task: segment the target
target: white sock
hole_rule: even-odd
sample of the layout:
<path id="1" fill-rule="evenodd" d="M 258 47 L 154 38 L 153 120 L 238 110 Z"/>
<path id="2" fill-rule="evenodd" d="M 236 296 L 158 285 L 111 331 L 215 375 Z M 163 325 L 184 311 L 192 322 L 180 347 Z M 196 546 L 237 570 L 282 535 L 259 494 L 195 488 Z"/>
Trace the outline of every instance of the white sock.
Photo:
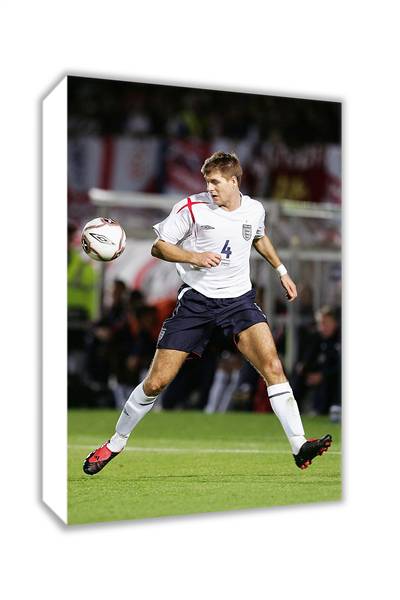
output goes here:
<path id="1" fill-rule="evenodd" d="M 271 405 L 274 412 L 280 421 L 283 428 L 287 436 L 293 454 L 297 454 L 303 444 L 307 441 L 305 437 L 302 423 L 297 403 L 294 397 L 293 392 L 289 383 L 285 383 L 275 384 L 267 387 L 268 394 Z"/>
<path id="2" fill-rule="evenodd" d="M 150 397 L 146 396 L 143 389 L 143 381 L 132 392 L 125 404 L 116 426 L 116 431 L 107 446 L 113 452 L 119 452 L 124 448 L 132 431 L 140 421 L 152 408 L 158 396 Z"/>

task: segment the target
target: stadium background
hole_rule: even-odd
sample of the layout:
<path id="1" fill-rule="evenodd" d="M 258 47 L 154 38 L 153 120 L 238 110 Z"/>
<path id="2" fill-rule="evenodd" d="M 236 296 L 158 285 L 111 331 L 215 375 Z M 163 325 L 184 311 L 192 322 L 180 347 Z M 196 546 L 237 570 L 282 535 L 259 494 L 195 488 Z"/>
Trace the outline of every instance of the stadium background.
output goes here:
<path id="1" fill-rule="evenodd" d="M 180 283 L 173 265 L 151 258 L 149 250 L 154 239 L 151 225 L 166 216 L 175 200 L 204 189 L 200 168 L 205 158 L 215 150 L 236 151 L 245 169 L 241 191 L 265 202 L 268 232 L 299 287 L 299 300 L 292 305 L 286 303 L 276 275 L 257 255 L 252 256 L 252 278 L 258 290 L 258 300 L 268 315 L 276 343 L 304 414 L 328 414 L 332 405 L 340 406 L 341 204 L 341 104 L 331 102 L 74 77 L 68 78 L 68 201 L 70 244 L 68 278 L 68 398 L 70 407 L 120 407 L 130 390 L 142 379 L 152 357 L 160 324 L 173 308 Z M 160 397 L 159 409 L 175 409 L 269 411 L 265 386 L 251 368 L 239 357 L 229 341 L 216 334 L 203 361 L 187 361 L 179 376 Z M 126 251 L 116 262 L 106 266 L 85 259 L 79 245 L 79 231 L 89 218 L 103 214 L 119 219 L 129 235 Z M 325 361 L 330 370 L 329 388 L 335 393 L 324 399 L 324 386 L 308 385 L 303 368 L 306 361 Z M 337 326 L 329 351 L 321 354 L 322 337 L 314 316 L 325 304 L 331 306 Z"/>

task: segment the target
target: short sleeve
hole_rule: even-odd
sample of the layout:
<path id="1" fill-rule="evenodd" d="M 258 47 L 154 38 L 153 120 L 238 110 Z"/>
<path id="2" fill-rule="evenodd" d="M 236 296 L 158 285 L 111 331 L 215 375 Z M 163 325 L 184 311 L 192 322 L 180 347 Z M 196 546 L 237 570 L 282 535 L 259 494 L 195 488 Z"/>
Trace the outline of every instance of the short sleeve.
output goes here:
<path id="1" fill-rule="evenodd" d="M 178 244 L 191 234 L 192 228 L 192 222 L 189 211 L 185 206 L 184 202 L 181 201 L 175 205 L 167 218 L 157 224 L 153 225 L 153 228 L 159 239 L 175 245 Z"/>
<path id="2" fill-rule="evenodd" d="M 264 207 L 262 207 L 262 211 L 255 235 L 255 239 L 262 238 L 265 234 L 265 221 L 266 215 Z"/>

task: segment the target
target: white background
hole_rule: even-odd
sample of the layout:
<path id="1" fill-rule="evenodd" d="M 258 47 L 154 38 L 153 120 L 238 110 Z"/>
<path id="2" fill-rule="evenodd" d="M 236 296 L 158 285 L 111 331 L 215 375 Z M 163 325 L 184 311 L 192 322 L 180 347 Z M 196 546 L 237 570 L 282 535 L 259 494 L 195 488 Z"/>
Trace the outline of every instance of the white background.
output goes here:
<path id="1" fill-rule="evenodd" d="M 399 98 L 397 91 L 399 44 L 395 2 L 365 3 L 280 2 L 200 3 L 169 1 L 159 6 L 155 3 L 74 1 L 1 3 L 2 104 L 1 113 L 2 217 L 2 362 L 1 511 L 4 558 L 2 583 L 11 598 L 33 597 L 66 599 L 159 598 L 277 598 L 281 599 L 394 598 L 397 587 L 399 518 L 396 485 L 399 478 L 398 306 Z M 40 99 L 65 72 L 191 84 L 319 98 L 344 98 L 345 284 L 345 501 L 341 504 L 259 511 L 213 516 L 66 528 L 40 503 L 40 219 Z M 59 231 L 66 223 L 54 223 L 54 245 Z"/>

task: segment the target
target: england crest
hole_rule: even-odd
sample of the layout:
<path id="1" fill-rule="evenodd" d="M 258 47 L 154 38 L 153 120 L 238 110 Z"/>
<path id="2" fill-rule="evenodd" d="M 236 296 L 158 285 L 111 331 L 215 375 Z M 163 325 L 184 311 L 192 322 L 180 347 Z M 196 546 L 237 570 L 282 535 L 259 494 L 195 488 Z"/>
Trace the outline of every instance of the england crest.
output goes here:
<path id="1" fill-rule="evenodd" d="M 242 227 L 242 232 L 243 238 L 247 241 L 249 241 L 251 239 L 252 235 L 252 226 L 249 224 L 243 224 Z"/>

